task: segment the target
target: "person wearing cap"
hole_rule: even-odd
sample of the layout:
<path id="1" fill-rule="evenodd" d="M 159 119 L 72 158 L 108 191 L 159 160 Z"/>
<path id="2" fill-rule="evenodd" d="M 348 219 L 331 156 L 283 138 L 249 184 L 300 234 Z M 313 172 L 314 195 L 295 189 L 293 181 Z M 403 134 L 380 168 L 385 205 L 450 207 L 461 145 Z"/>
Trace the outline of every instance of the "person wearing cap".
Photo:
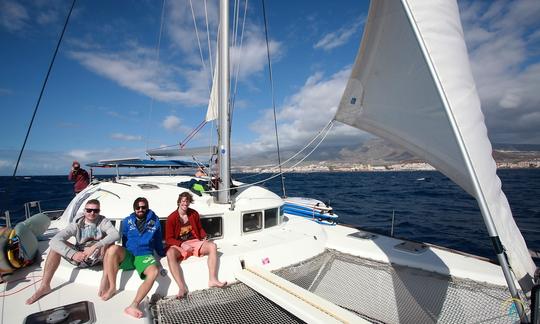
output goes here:
<path id="1" fill-rule="evenodd" d="M 74 181 L 74 190 L 75 194 L 77 194 L 88 186 L 90 179 L 89 175 L 87 171 L 80 167 L 80 163 L 77 161 L 73 161 L 71 170 L 68 176 L 68 180 L 70 181 Z"/>

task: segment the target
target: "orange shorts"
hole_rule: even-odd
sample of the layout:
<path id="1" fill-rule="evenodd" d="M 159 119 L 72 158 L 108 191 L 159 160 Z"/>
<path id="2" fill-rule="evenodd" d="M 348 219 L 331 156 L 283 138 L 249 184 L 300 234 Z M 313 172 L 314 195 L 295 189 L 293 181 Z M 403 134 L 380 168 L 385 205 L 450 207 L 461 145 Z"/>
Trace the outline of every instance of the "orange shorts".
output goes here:
<path id="1" fill-rule="evenodd" d="M 181 246 L 172 246 L 169 248 L 174 248 L 180 252 L 179 260 L 187 259 L 189 257 L 193 255 L 194 256 L 199 257 L 200 255 L 200 250 L 205 241 L 196 239 L 192 239 L 182 243 Z"/>

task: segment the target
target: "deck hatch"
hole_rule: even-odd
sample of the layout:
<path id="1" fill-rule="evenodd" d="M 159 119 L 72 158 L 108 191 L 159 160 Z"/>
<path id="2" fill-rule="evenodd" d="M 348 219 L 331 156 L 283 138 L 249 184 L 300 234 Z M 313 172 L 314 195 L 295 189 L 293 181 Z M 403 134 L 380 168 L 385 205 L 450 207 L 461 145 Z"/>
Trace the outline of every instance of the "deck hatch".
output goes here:
<path id="1" fill-rule="evenodd" d="M 142 184 L 138 184 L 137 186 L 144 190 L 155 190 L 159 189 L 159 186 L 158 186 L 154 184 L 149 184 L 146 183 Z"/>

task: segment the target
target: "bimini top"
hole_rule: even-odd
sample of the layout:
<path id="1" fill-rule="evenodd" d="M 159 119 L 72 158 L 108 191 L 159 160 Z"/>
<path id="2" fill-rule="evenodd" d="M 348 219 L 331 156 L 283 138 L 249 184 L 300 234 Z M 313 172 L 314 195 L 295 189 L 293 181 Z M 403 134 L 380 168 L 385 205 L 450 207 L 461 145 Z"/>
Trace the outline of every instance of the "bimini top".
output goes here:
<path id="1" fill-rule="evenodd" d="M 183 161 L 179 160 L 154 160 L 146 159 L 133 158 L 129 159 L 103 160 L 91 163 L 85 165 L 89 167 L 112 168 L 122 167 L 143 168 L 175 168 L 173 169 L 182 168 L 195 168 L 201 166 L 194 162 Z"/>

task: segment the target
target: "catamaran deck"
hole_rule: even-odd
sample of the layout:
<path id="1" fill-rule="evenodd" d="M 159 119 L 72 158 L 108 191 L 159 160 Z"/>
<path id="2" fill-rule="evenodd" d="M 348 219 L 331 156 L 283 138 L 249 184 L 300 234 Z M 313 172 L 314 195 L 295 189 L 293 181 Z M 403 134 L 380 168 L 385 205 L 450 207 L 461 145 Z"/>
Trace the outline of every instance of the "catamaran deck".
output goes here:
<path id="1" fill-rule="evenodd" d="M 18 271 L 0 286 L 3 296 L 0 308 L 3 320 L 9 313 L 10 323 L 22 322 L 28 314 L 84 300 L 90 301 L 94 305 L 97 323 L 154 321 L 160 323 L 197 322 L 215 323 L 264 322 L 298 322 L 307 319 L 300 316 L 302 308 L 325 304 L 319 297 L 341 306 L 342 310 L 321 311 L 320 322 L 325 314 L 332 313 L 337 322 L 349 322 L 349 313 L 362 315 L 352 322 L 366 320 L 390 323 L 445 323 L 468 322 L 513 323 L 518 319 L 511 307 L 510 298 L 499 266 L 477 258 L 438 248 L 372 234 L 343 226 L 324 226 L 300 217 L 289 216 L 284 224 L 260 233 L 254 233 L 234 241 L 218 240 L 220 259 L 220 279 L 235 283 L 224 289 L 206 289 L 208 278 L 206 258 L 191 258 L 181 263 L 190 293 L 187 298 L 180 300 L 159 297 L 176 295 L 177 287 L 170 275 L 160 275 L 149 296 L 152 300 L 145 300 L 141 306 L 146 309 L 146 317 L 139 321 L 123 314 L 123 310 L 132 300 L 141 281 L 134 271 L 118 272 L 117 293 L 110 301 L 103 301 L 96 295 L 102 273 L 101 268 L 78 270 L 63 260 L 52 282 L 53 292 L 32 305 L 25 305 L 24 301 L 38 288 L 42 270 L 35 267 Z M 250 278 L 245 269 L 251 268 L 259 269 L 256 275 L 267 279 Z M 45 252 L 49 243 L 42 240 L 41 246 Z M 168 272 L 167 261 L 162 259 L 162 266 Z M 273 278 L 272 272 L 287 281 Z"/>

